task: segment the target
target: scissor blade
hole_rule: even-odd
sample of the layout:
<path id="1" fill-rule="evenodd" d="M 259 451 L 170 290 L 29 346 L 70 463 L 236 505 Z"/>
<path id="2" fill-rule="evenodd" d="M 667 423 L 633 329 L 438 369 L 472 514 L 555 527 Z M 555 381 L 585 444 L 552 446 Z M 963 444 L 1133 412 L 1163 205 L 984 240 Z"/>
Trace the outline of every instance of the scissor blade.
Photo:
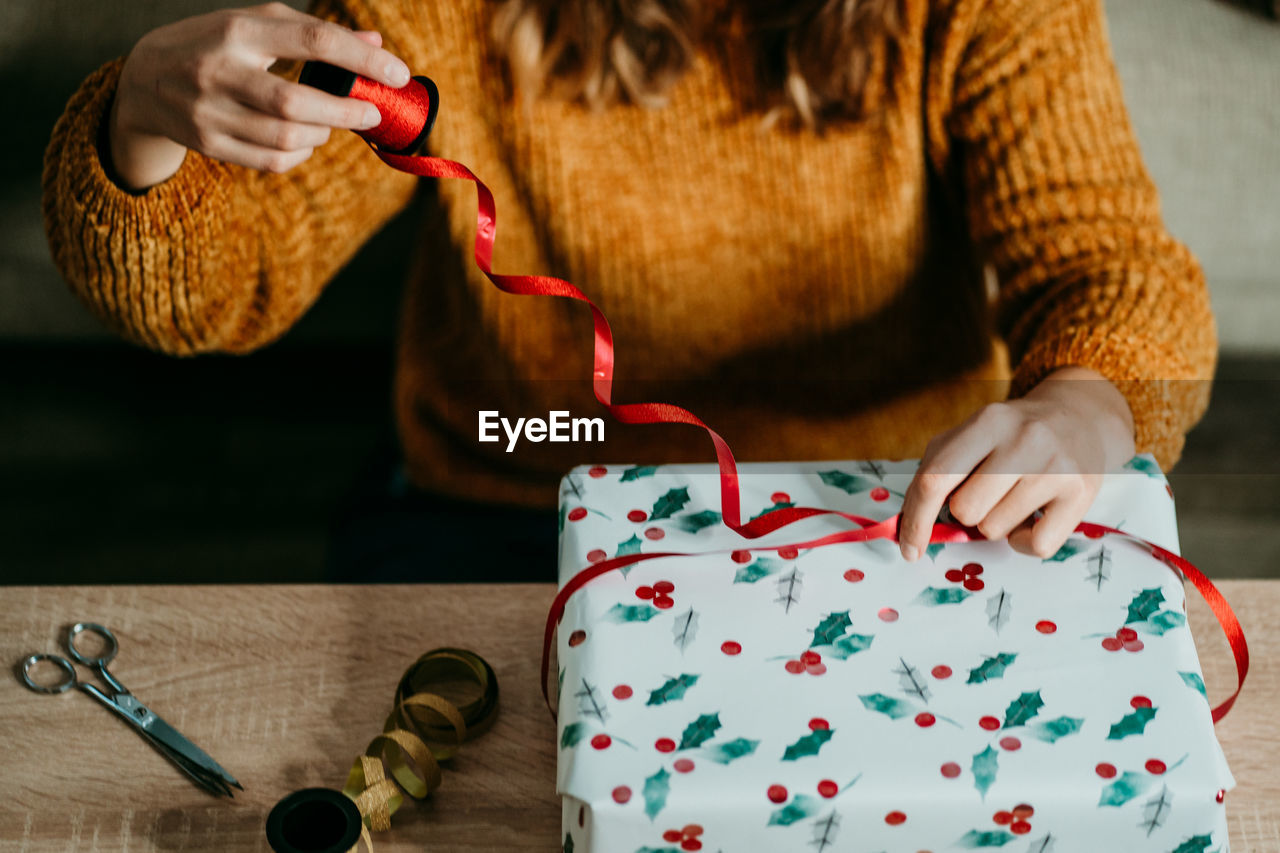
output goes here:
<path id="1" fill-rule="evenodd" d="M 197 773 L 219 783 L 223 793 L 230 796 L 229 785 L 244 790 L 240 783 L 207 754 L 142 703 L 130 694 L 120 694 L 113 697 L 118 712 L 136 726 L 156 745 L 177 761 L 190 773 Z"/>

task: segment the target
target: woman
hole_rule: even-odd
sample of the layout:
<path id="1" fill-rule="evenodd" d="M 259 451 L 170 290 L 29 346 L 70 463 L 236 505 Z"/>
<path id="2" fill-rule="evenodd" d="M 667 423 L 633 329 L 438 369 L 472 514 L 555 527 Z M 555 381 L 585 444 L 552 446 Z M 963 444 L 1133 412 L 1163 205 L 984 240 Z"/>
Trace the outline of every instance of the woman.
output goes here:
<path id="1" fill-rule="evenodd" d="M 399 87 L 413 70 L 435 79 L 443 101 L 429 153 L 465 162 L 493 188 L 502 214 L 495 269 L 559 275 L 580 285 L 610 317 L 618 334 L 618 401 L 663 400 L 687 405 L 724 434 L 741 459 L 924 457 L 904 503 L 902 554 L 915 560 L 944 501 L 958 520 L 1041 556 L 1052 554 L 1089 507 L 1103 472 L 1146 450 L 1169 468 L 1207 403 L 1217 344 L 1205 283 L 1194 258 L 1166 233 L 1126 117 L 1098 0 L 807 0 L 801 3 L 556 0 L 319 0 L 308 16 L 277 3 L 191 18 L 146 34 L 127 58 L 108 64 L 85 82 L 54 131 L 45 172 L 45 216 L 54 256 L 78 294 L 124 337 L 172 354 L 252 351 L 284 334 L 361 244 L 411 199 L 416 180 L 383 166 L 352 132 L 380 121 L 373 106 L 309 89 L 266 71 L 277 60 L 320 59 Z M 684 427 L 608 427 L 606 446 L 479 443 L 477 413 L 600 415 L 590 396 L 590 323 L 580 305 L 499 294 L 469 260 L 475 217 L 473 189 L 443 181 L 425 216 L 415 273 L 404 301 L 395 392 L 399 431 L 411 482 L 439 508 L 486 502 L 512 508 L 481 523 L 496 532 L 553 506 L 557 474 L 586 460 L 663 462 L 710 458 L 704 435 Z"/>

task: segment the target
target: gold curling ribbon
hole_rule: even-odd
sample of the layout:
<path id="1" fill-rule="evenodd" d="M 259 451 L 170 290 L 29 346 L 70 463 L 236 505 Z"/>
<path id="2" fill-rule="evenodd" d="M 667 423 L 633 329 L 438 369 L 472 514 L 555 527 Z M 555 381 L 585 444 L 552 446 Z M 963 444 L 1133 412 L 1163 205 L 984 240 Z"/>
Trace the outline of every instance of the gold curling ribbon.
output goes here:
<path id="1" fill-rule="evenodd" d="M 442 783 L 441 762 L 453 757 L 462 743 L 488 730 L 497 714 L 498 684 L 493 670 L 484 659 L 466 649 L 442 648 L 427 652 L 406 670 L 397 687 L 394 705 L 381 733 L 373 738 L 363 754 L 354 763 L 342 792 L 354 801 L 362 817 L 361 839 L 370 853 L 374 850 L 370 832 L 389 830 L 391 815 L 404 803 L 402 792 L 415 799 L 423 799 Z M 474 685 L 476 694 L 457 705 L 433 691 L 444 685 Z"/>

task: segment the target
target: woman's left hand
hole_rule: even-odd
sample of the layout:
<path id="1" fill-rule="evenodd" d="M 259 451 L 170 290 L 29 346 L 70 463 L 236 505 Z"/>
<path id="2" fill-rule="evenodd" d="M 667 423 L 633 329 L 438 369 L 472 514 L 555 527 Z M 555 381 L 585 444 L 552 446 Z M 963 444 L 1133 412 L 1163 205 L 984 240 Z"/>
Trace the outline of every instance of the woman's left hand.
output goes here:
<path id="1" fill-rule="evenodd" d="M 1054 554 L 1082 519 L 1100 488 L 1103 473 L 1121 465 L 1134 455 L 1133 421 L 1127 402 L 1115 386 L 1097 372 L 1076 366 L 1058 369 L 1020 399 L 987 405 L 964 423 L 931 439 L 917 472 L 905 494 L 898 537 L 904 558 L 915 561 L 927 546 L 932 526 L 945 503 L 956 521 L 979 530 L 988 539 L 1006 538 L 1016 550 L 1044 558 Z M 1031 517 L 1042 508 L 1044 513 L 1036 520 Z"/>

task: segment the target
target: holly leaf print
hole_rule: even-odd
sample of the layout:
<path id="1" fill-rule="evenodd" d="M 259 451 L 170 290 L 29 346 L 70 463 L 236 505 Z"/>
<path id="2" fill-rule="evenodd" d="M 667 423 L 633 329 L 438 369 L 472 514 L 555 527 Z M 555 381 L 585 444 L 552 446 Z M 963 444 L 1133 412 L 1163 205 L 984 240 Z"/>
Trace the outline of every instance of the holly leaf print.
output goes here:
<path id="1" fill-rule="evenodd" d="M 1104 787 L 1099 801 L 1098 806 L 1121 806 L 1147 790 L 1153 783 L 1154 778 L 1148 774 L 1126 771 L 1112 783 Z"/>
<path id="2" fill-rule="evenodd" d="M 642 540 L 637 536 L 633 534 L 629 539 L 619 544 L 616 551 L 615 556 L 616 557 L 639 553 L 641 552 Z"/>
<path id="3" fill-rule="evenodd" d="M 661 686 L 651 692 L 646 705 L 650 706 L 663 704 L 683 698 L 686 691 L 698 681 L 699 676 L 692 674 L 683 674 L 675 678 L 670 678 Z"/>
<path id="4" fill-rule="evenodd" d="M 562 503 L 560 504 L 558 516 L 558 532 L 563 533 L 567 517 L 568 508 L 566 504 Z"/>
<path id="5" fill-rule="evenodd" d="M 617 603 L 605 613 L 605 618 L 609 621 L 621 624 L 639 622 L 646 622 L 658 615 L 660 611 L 649 604 L 628 605 Z"/>
<path id="6" fill-rule="evenodd" d="M 1064 562 L 1087 548 L 1085 544 L 1076 540 L 1069 539 L 1051 556 L 1041 561 L 1044 562 Z"/>
<path id="7" fill-rule="evenodd" d="M 560 749 L 572 748 L 577 745 L 586 734 L 586 724 L 580 721 L 565 725 L 560 738 Z"/>
<path id="8" fill-rule="evenodd" d="M 852 625 L 848 610 L 838 612 L 833 612 L 825 616 L 813 632 L 813 639 L 809 648 L 820 646 L 831 645 Z"/>
<path id="9" fill-rule="evenodd" d="M 712 510 L 703 510 L 698 512 L 684 515 L 674 518 L 673 522 L 676 527 L 686 532 L 695 533 L 719 523 L 722 519 L 721 514 Z"/>
<path id="10" fill-rule="evenodd" d="M 1136 456 L 1124 464 L 1124 468 L 1140 472 L 1153 479 L 1164 480 L 1165 478 L 1157 463 L 1150 459 L 1140 456 Z"/>
<path id="11" fill-rule="evenodd" d="M 838 814 L 833 810 L 824 817 L 816 821 L 813 827 L 813 835 L 810 844 L 819 853 L 825 853 L 828 847 L 834 843 L 841 822 Z"/>
<path id="12" fill-rule="evenodd" d="M 698 622 L 698 615 L 691 607 L 689 610 L 676 616 L 673 621 L 672 631 L 674 639 L 674 645 L 683 653 L 691 642 L 696 638 Z"/>
<path id="13" fill-rule="evenodd" d="M 777 502 L 766 508 L 756 515 L 751 518 L 752 521 L 763 516 L 780 509 L 789 508 L 793 507 L 795 503 L 789 502 Z"/>
<path id="14" fill-rule="evenodd" d="M 625 470 L 620 478 L 620 482 L 636 481 L 642 478 L 653 477 L 659 466 L 637 466 Z"/>
<path id="15" fill-rule="evenodd" d="M 563 853 L 574 853 L 574 843 L 571 835 L 566 833 L 563 845 Z"/>
<path id="16" fill-rule="evenodd" d="M 967 683 L 971 684 L 978 683 L 983 683 L 989 680 L 1002 677 L 1007 667 L 1016 660 L 1016 653 L 1000 653 L 993 657 L 985 657 L 983 663 L 977 667 L 970 670 Z"/>
<path id="17" fill-rule="evenodd" d="M 922 702 L 927 704 L 931 693 L 926 683 L 921 677 L 917 668 L 907 663 L 903 657 L 899 658 L 900 667 L 892 672 L 899 677 L 899 683 L 904 693 L 917 698 Z"/>
<path id="18" fill-rule="evenodd" d="M 656 848 L 645 846 L 637 849 L 636 853 L 680 853 L 679 849 L 674 847 L 666 847 Z"/>
<path id="19" fill-rule="evenodd" d="M 985 800 L 985 794 L 994 783 L 998 768 L 998 754 L 989 744 L 983 751 L 974 755 L 971 766 L 975 782 L 975 787 L 979 792 L 981 797 Z"/>
<path id="20" fill-rule="evenodd" d="M 986 614 L 988 618 L 988 624 L 998 635 L 1000 631 L 1009 621 L 1011 614 L 1011 596 L 1002 588 L 999 593 L 991 596 L 988 600 L 986 607 Z"/>
<path id="21" fill-rule="evenodd" d="M 1212 835 L 1196 835 L 1184 841 L 1170 853 L 1206 853 L 1212 842 Z"/>
<path id="22" fill-rule="evenodd" d="M 1159 793 L 1144 804 L 1144 815 L 1141 827 L 1147 830 L 1148 838 L 1158 828 L 1163 826 L 1171 806 L 1172 794 L 1165 784 Z"/>
<path id="23" fill-rule="evenodd" d="M 730 741 L 705 747 L 704 754 L 709 760 L 722 764 L 728 764 L 734 760 L 754 753 L 759 743 L 759 740 L 751 740 L 744 738 L 738 738 Z"/>
<path id="24" fill-rule="evenodd" d="M 1026 853 L 1053 853 L 1056 847 L 1054 838 L 1051 834 L 1048 834 L 1038 839 L 1033 840 Z"/>
<path id="25" fill-rule="evenodd" d="M 1032 692 L 1024 692 L 1007 707 L 1003 728 L 1008 728 L 1025 725 L 1028 721 L 1035 717 L 1044 704 L 1039 690 Z"/>
<path id="26" fill-rule="evenodd" d="M 867 478 L 836 470 L 817 472 L 822 482 L 828 485 L 842 490 L 850 494 L 854 494 L 872 489 L 876 486 L 875 482 Z"/>
<path id="27" fill-rule="evenodd" d="M 1110 551 L 1104 546 L 1100 546 L 1099 550 L 1088 557 L 1089 574 L 1085 577 L 1087 581 L 1094 582 L 1099 593 L 1104 583 L 1110 579 L 1110 568 L 1111 558 Z"/>
<path id="28" fill-rule="evenodd" d="M 790 607 L 799 601 L 799 591 L 803 584 L 803 575 L 794 566 L 789 573 L 776 581 L 778 596 L 774 602 L 784 605 L 784 612 L 789 613 Z"/>
<path id="29" fill-rule="evenodd" d="M 937 606 L 960 603 L 969 597 L 971 593 L 960 587 L 937 588 L 929 585 L 915 598 L 914 602 L 928 606 Z"/>
<path id="30" fill-rule="evenodd" d="M 1074 718 L 1066 716 L 1062 716 L 1052 720 L 1036 722 L 1031 724 L 1028 728 L 1029 734 L 1039 740 L 1050 743 L 1054 743 L 1059 739 L 1078 732 L 1085 721 L 1081 718 Z"/>
<path id="31" fill-rule="evenodd" d="M 911 703 L 879 693 L 858 696 L 860 700 L 867 709 L 884 714 L 895 720 L 916 714 L 915 708 Z"/>
<path id="32" fill-rule="evenodd" d="M 834 729 L 817 729 L 800 738 L 794 743 L 787 747 L 781 760 L 786 761 L 794 761 L 800 758 L 817 755 L 822 746 L 829 741 L 834 733 Z"/>
<path id="33" fill-rule="evenodd" d="M 933 543 L 926 547 L 925 552 L 930 559 L 936 561 L 936 556 L 945 548 L 944 543 Z"/>
<path id="34" fill-rule="evenodd" d="M 748 565 L 739 567 L 732 583 L 755 583 L 761 579 L 777 572 L 782 568 L 782 563 L 776 560 L 761 556 Z"/>
<path id="35" fill-rule="evenodd" d="M 1179 628 L 1186 624 L 1186 618 L 1183 613 L 1170 610 L 1163 610 L 1156 613 L 1149 618 L 1141 622 L 1133 623 L 1134 628 L 1159 636 L 1170 630 Z"/>
<path id="36" fill-rule="evenodd" d="M 670 489 L 654 503 L 650 516 L 650 521 L 655 521 L 669 518 L 684 507 L 689 501 L 688 487 L 682 487 L 677 489 Z"/>
<path id="37" fill-rule="evenodd" d="M 722 727 L 717 713 L 701 715 L 687 726 L 682 734 L 678 749 L 682 750 L 695 748 L 700 746 L 712 737 Z"/>
<path id="38" fill-rule="evenodd" d="M 1183 672 L 1181 671 L 1177 673 L 1185 684 L 1198 692 L 1207 699 L 1206 687 L 1202 678 L 1199 674 L 1192 672 Z"/>
<path id="39" fill-rule="evenodd" d="M 1125 624 L 1146 621 L 1160 609 L 1160 605 L 1165 601 L 1164 594 L 1160 588 L 1143 589 L 1136 595 L 1128 606 L 1128 612 Z"/>
<path id="40" fill-rule="evenodd" d="M 1118 722 L 1111 726 L 1107 740 L 1120 740 L 1131 735 L 1143 734 L 1146 726 L 1156 716 L 1157 708 L 1153 707 L 1140 707 L 1127 714 Z"/>
<path id="41" fill-rule="evenodd" d="M 643 796 L 645 803 L 645 813 L 652 821 L 665 806 L 670 790 L 669 779 L 671 774 L 663 767 L 644 781 Z"/>
<path id="42" fill-rule="evenodd" d="M 1003 830 L 984 831 L 980 830 L 971 830 L 956 842 L 957 846 L 965 848 L 1000 847 L 1016 839 L 1013 833 Z"/>
<path id="43" fill-rule="evenodd" d="M 818 798 L 804 794 L 797 794 L 790 803 L 777 810 L 771 815 L 767 825 L 772 826 L 789 826 L 799 821 L 812 816 L 820 810 L 822 803 Z"/>
<path id="44" fill-rule="evenodd" d="M 852 655 L 870 647 L 875 635 L 850 634 L 835 641 L 827 653 L 830 657 L 841 660 L 846 660 Z"/>

